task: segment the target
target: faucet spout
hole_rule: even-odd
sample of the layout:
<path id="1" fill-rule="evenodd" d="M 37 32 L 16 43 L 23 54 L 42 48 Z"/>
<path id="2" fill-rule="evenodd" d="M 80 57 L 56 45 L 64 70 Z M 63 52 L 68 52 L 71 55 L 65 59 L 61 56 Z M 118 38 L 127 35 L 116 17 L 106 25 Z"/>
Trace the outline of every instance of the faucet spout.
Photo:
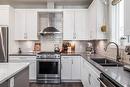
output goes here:
<path id="1" fill-rule="evenodd" d="M 119 61 L 121 58 L 119 54 L 119 46 L 114 42 L 109 42 L 104 49 L 106 52 L 107 50 L 107 49 L 110 44 L 114 44 L 115 45 L 117 49 L 117 52 L 116 61 L 120 62 Z"/>

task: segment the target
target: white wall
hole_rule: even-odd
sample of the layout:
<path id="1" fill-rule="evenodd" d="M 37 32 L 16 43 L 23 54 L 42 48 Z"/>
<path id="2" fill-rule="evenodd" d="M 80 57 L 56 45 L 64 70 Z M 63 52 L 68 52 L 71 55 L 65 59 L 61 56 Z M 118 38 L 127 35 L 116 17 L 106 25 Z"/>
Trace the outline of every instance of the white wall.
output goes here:
<path id="1" fill-rule="evenodd" d="M 15 23 L 14 19 L 15 21 L 15 15 L 14 8 L 10 7 L 9 10 L 9 53 L 13 53 L 17 51 L 18 45 L 18 44 L 14 39 Z"/>

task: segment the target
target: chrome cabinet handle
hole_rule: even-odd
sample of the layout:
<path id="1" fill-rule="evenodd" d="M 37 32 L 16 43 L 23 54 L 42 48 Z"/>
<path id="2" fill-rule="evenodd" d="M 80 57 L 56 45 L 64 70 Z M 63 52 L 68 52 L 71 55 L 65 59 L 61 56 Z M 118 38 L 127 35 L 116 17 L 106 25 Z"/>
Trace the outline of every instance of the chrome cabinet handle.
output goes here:
<path id="1" fill-rule="evenodd" d="M 76 33 L 74 31 L 73 35 L 73 39 L 76 39 Z"/>
<path id="2" fill-rule="evenodd" d="M 24 33 L 24 39 L 27 39 L 27 33 Z"/>
<path id="3" fill-rule="evenodd" d="M 99 78 L 96 79 L 104 86 L 102 87 L 107 87 L 103 81 Z"/>

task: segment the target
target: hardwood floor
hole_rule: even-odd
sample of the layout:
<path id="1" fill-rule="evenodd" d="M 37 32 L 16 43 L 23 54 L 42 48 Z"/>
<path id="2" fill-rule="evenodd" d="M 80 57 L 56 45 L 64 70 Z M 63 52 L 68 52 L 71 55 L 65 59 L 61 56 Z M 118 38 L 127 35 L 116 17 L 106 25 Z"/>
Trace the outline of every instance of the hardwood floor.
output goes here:
<path id="1" fill-rule="evenodd" d="M 83 87 L 81 83 L 62 83 L 58 85 L 59 84 L 52 84 L 54 85 L 46 84 L 42 84 L 30 83 L 30 87 Z"/>

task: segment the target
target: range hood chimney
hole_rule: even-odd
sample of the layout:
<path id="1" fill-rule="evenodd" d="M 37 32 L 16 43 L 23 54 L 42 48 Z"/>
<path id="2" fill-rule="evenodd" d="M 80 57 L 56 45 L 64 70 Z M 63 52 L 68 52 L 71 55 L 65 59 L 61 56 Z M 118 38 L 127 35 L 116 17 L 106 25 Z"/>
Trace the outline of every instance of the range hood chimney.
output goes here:
<path id="1" fill-rule="evenodd" d="M 47 1 L 47 9 L 54 9 L 55 7 L 55 6 L 54 2 L 49 1 L 48 3 Z"/>
<path id="2" fill-rule="evenodd" d="M 40 33 L 40 35 L 44 35 L 48 34 L 52 35 L 50 34 L 56 34 L 60 33 L 60 31 L 54 27 L 53 26 L 53 22 L 52 24 L 53 20 L 52 20 L 54 17 L 54 13 L 48 13 L 49 22 L 48 23 L 48 27 L 46 27 L 46 28 L 41 30 Z M 54 2 L 47 2 L 47 8 L 50 9 L 54 9 Z"/>

